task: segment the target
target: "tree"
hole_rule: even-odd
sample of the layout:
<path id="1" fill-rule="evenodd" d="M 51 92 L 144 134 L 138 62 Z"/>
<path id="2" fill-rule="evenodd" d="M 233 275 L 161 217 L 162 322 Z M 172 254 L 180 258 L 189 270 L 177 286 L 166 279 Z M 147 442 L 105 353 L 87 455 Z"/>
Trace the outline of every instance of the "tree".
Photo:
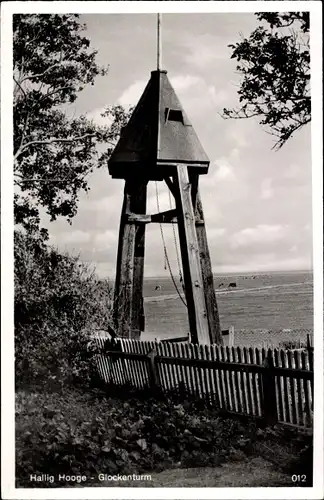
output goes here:
<path id="1" fill-rule="evenodd" d="M 296 131 L 311 121 L 310 72 L 309 27 L 309 12 L 293 12 L 285 13 L 267 12 L 255 14 L 262 25 L 255 29 L 248 38 L 243 38 L 239 43 L 228 45 L 233 50 L 231 58 L 236 59 L 239 63 L 236 68 L 237 72 L 243 77 L 238 92 L 240 105 L 238 109 L 223 109 L 223 118 L 243 119 L 253 117 L 259 117 L 261 125 L 265 125 L 276 138 L 274 148 L 280 149 Z"/>
<path id="2" fill-rule="evenodd" d="M 104 114 L 112 120 L 112 126 L 98 126 L 84 116 L 67 117 L 66 108 L 76 100 L 78 94 L 88 85 L 93 85 L 96 77 L 107 73 L 107 69 L 96 65 L 96 51 L 90 50 L 90 41 L 82 35 L 86 27 L 80 23 L 78 15 L 36 15 L 15 15 L 13 19 L 14 141 L 15 222 L 22 225 L 28 232 L 37 231 L 40 223 L 39 206 L 44 207 L 53 222 L 58 216 L 64 216 L 70 221 L 77 211 L 78 197 L 80 190 L 88 191 L 88 175 L 97 167 L 101 167 L 109 155 L 122 127 L 128 119 L 128 114 L 121 106 L 109 107 Z M 98 147 L 99 143 L 108 144 L 108 150 L 99 153 Z"/>

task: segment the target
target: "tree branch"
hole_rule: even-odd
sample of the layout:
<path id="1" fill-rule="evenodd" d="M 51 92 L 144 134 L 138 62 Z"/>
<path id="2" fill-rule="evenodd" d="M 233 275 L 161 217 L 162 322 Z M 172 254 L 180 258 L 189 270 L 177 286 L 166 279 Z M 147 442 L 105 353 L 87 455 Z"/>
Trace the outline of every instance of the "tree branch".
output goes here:
<path id="1" fill-rule="evenodd" d="M 53 91 L 44 93 L 42 99 L 49 97 L 58 93 L 64 90 L 71 89 L 73 89 L 73 86 L 62 86 L 64 87 L 59 87 Z"/>
<path id="2" fill-rule="evenodd" d="M 25 98 L 27 98 L 26 92 L 25 91 L 21 85 L 21 81 L 20 83 L 18 80 L 17 81 L 14 75 L 13 78 L 13 79 L 16 85 L 17 86 L 18 86 L 23 94 L 24 94 Z M 16 95 L 16 90 L 15 88 L 14 95 Z"/>
<path id="3" fill-rule="evenodd" d="M 44 72 L 36 74 L 28 75 L 26 75 L 23 79 L 22 77 L 21 83 L 23 83 L 25 81 L 33 79 L 42 77 L 43 76 L 51 70 L 56 67 L 61 65 L 63 62 L 63 51 L 61 51 L 60 57 L 59 61 L 50 66 L 44 70 Z"/>
<path id="4" fill-rule="evenodd" d="M 311 122 L 311 118 L 309 118 L 304 121 L 305 122 L 300 123 L 289 131 L 286 134 L 283 138 L 281 134 L 280 135 L 280 130 L 278 134 L 272 134 L 274 133 L 271 134 L 281 138 L 275 143 L 275 144 L 272 149 L 276 150 L 278 151 L 287 141 L 292 135 L 294 133 L 303 126 Z"/>
<path id="5" fill-rule="evenodd" d="M 244 119 L 253 117 L 260 116 L 260 114 L 259 112 L 248 114 L 244 112 L 241 110 L 237 111 L 235 110 L 225 110 L 229 112 L 228 113 L 227 115 L 225 114 L 217 113 L 224 119 Z M 244 114 L 243 116 L 238 114 L 242 111 Z M 233 113 L 233 115 L 230 115 L 230 113 Z"/>
<path id="6" fill-rule="evenodd" d="M 18 176 L 20 180 L 15 182 L 19 185 L 24 183 L 33 182 L 49 183 L 56 182 L 64 182 L 68 180 L 66 178 L 58 179 L 45 179 L 33 178 L 23 179 L 22 176 Z"/>
<path id="7" fill-rule="evenodd" d="M 28 123 L 29 119 L 30 112 L 28 109 L 24 125 L 23 131 L 21 137 L 19 149 L 21 149 L 23 145 L 24 138 L 25 136 Z"/>
<path id="8" fill-rule="evenodd" d="M 37 145 L 47 145 L 55 143 L 70 143 L 77 142 L 83 140 L 87 138 L 95 137 L 96 133 L 88 133 L 78 137 L 66 138 L 55 138 L 47 140 L 39 140 L 31 141 L 27 143 L 21 148 L 20 147 L 14 157 L 15 161 L 22 153 L 22 152 L 29 148 L 29 147 Z"/>

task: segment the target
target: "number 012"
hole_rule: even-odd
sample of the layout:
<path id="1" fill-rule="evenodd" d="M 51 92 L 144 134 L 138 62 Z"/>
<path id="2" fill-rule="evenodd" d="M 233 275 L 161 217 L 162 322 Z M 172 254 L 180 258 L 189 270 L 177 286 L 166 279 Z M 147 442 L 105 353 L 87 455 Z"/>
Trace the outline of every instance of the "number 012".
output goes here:
<path id="1" fill-rule="evenodd" d="M 292 482 L 306 482 L 306 477 L 305 473 L 304 475 L 298 475 L 294 474 L 293 476 L 292 474 L 291 480 L 292 478 Z"/>

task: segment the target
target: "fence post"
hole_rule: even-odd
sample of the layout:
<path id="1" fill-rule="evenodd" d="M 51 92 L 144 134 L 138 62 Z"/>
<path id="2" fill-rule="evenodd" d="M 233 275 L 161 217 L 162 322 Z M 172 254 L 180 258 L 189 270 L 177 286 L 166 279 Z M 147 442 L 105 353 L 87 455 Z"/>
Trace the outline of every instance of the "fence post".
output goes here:
<path id="1" fill-rule="evenodd" d="M 308 357 L 309 367 L 310 371 L 314 372 L 314 358 L 313 360 L 314 354 L 314 350 L 311 341 L 310 334 L 307 334 L 307 347 Z M 314 399 L 314 379 L 312 379 L 311 384 L 312 404 L 312 409 L 313 411 Z"/>
<path id="2" fill-rule="evenodd" d="M 149 379 L 150 389 L 154 392 L 158 392 L 160 389 L 160 383 L 158 374 L 155 361 L 155 356 L 156 358 L 157 353 L 155 349 L 153 349 L 147 354 L 148 364 Z"/>
<path id="3" fill-rule="evenodd" d="M 273 369 L 274 365 L 273 360 L 272 351 L 269 349 L 266 357 L 263 364 L 264 369 L 261 375 L 262 389 L 262 393 L 264 416 L 265 420 L 267 424 L 272 425 L 278 421 L 277 412 L 276 390 L 275 385 L 275 378 Z"/>
<path id="4" fill-rule="evenodd" d="M 234 326 L 230 326 L 229 329 L 229 344 L 227 344 L 231 347 L 234 346 Z"/>

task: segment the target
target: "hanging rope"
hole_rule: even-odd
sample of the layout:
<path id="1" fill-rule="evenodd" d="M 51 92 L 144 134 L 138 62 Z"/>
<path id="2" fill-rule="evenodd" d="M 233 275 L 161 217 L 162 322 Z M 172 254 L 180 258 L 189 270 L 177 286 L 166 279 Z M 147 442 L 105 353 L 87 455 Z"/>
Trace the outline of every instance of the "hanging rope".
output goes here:
<path id="1" fill-rule="evenodd" d="M 159 223 L 161 235 L 163 247 L 164 252 L 165 264 L 168 268 L 170 275 L 171 279 L 179 297 L 186 308 L 187 306 L 186 302 L 184 299 L 177 285 L 174 277 L 172 271 L 167 251 L 164 235 L 162 224 L 161 222 Z M 157 208 L 159 214 L 160 212 L 159 198 L 157 181 L 155 181 L 156 194 Z M 180 264 L 179 257 L 177 252 L 178 265 L 179 263 Z M 176 253 L 177 251 L 177 246 L 176 248 Z M 179 270 L 180 270 L 180 266 L 179 264 Z M 174 230 L 174 234 L 175 236 L 175 232 Z M 181 275 L 181 279 L 182 281 L 182 277 Z"/>
<path id="2" fill-rule="evenodd" d="M 184 291 L 184 284 L 181 270 L 181 266 L 179 252 L 176 234 L 175 224 L 176 223 L 172 222 L 173 235 L 175 248 L 177 261 L 179 277 L 179 279 L 183 289 Z M 169 200 L 169 204 L 171 210 L 173 207 L 171 195 L 170 190 L 168 190 Z"/>

